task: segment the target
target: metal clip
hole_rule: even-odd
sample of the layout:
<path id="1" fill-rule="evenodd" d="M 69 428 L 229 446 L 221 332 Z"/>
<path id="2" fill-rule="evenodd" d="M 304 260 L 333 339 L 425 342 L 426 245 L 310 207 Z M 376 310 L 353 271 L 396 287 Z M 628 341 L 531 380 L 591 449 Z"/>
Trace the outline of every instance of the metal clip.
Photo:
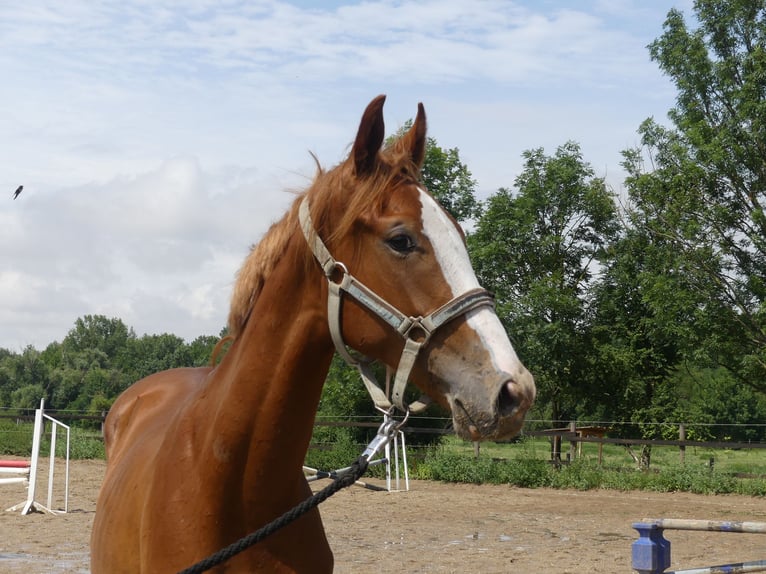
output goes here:
<path id="1" fill-rule="evenodd" d="M 362 454 L 368 461 L 397 435 L 396 434 L 406 423 L 410 413 L 407 411 L 404 418 L 400 422 L 392 417 L 393 408 L 387 411 L 376 407 L 380 411 L 384 413 L 384 419 L 378 429 L 376 436 L 368 445 Z"/>

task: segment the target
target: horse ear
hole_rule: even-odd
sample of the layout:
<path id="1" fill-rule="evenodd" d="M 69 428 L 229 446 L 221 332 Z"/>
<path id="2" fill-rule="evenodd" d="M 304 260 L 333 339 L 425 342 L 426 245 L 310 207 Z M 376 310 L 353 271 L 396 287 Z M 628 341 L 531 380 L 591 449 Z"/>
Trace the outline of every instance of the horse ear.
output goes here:
<path id="1" fill-rule="evenodd" d="M 383 117 L 383 105 L 387 96 L 381 95 L 371 101 L 364 111 L 353 147 L 351 155 L 353 159 L 356 175 L 361 176 L 371 174 L 374 170 L 378 158 L 378 154 L 384 139 L 385 131 Z"/>
<path id="2" fill-rule="evenodd" d="M 418 111 L 415 120 L 412 126 L 402 138 L 401 143 L 409 153 L 413 162 L 420 170 L 425 156 L 426 140 L 426 117 L 423 103 L 418 103 Z"/>

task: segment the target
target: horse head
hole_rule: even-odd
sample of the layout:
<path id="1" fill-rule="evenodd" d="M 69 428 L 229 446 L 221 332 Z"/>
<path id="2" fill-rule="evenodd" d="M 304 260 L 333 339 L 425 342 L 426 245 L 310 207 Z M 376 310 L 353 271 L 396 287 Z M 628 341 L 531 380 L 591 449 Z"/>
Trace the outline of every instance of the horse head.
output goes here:
<path id="1" fill-rule="evenodd" d="M 456 434 L 469 440 L 500 439 L 517 434 L 535 397 L 534 379 L 521 363 L 493 307 L 489 294 L 482 290 L 472 269 L 461 228 L 420 184 L 420 172 L 426 149 L 426 116 L 421 103 L 411 128 L 393 143 L 384 148 L 383 96 L 377 97 L 365 109 L 349 158 L 335 169 L 320 173 L 305 198 L 302 217 L 304 233 L 328 279 L 328 297 L 337 296 L 337 318 L 328 312 L 337 349 L 349 358 L 345 345 L 368 358 L 378 360 L 401 373 L 430 398 L 451 409 Z"/>

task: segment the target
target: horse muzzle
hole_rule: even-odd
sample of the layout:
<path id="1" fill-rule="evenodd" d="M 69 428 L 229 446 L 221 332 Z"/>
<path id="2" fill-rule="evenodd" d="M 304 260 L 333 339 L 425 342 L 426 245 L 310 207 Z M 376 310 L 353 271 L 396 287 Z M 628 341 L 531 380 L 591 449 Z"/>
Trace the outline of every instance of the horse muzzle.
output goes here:
<path id="1" fill-rule="evenodd" d="M 500 380 L 499 383 L 483 381 L 461 386 L 460 390 L 445 394 L 452 411 L 454 428 L 457 435 L 466 440 L 476 441 L 487 440 L 501 440 L 513 437 L 521 430 L 525 415 L 534 402 L 536 391 L 532 375 L 525 369 L 513 377 L 503 374 L 498 377 L 491 377 L 495 381 Z"/>

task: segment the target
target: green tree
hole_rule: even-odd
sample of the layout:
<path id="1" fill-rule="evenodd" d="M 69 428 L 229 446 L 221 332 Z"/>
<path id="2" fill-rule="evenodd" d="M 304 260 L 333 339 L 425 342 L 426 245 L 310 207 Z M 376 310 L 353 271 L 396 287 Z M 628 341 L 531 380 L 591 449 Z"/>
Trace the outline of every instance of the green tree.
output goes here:
<path id="1" fill-rule="evenodd" d="M 207 335 L 203 335 L 194 339 L 188 346 L 188 354 L 190 362 L 188 366 L 206 366 L 210 365 L 213 350 L 220 339 L 219 337 Z"/>
<path id="2" fill-rule="evenodd" d="M 599 374 L 592 382 L 585 404 L 595 418 L 603 420 L 635 420 L 637 410 L 651 407 L 659 398 L 658 387 L 674 369 L 679 360 L 677 337 L 674 332 L 675 325 L 668 325 L 656 314 L 646 298 L 646 282 L 652 283 L 654 275 L 646 270 L 656 268 L 655 260 L 664 260 L 663 251 L 657 250 L 650 237 L 641 227 L 624 230 L 620 238 L 611 246 L 598 283 L 595 287 L 591 335 L 594 354 L 592 361 Z"/>
<path id="3" fill-rule="evenodd" d="M 588 381 L 594 377 L 588 358 L 591 352 L 588 346 L 593 291 L 599 267 L 619 229 L 613 195 L 583 159 L 579 146 L 572 141 L 558 148 L 553 156 L 546 156 L 541 148 L 524 152 L 524 169 L 515 181 L 515 191 L 503 188 L 489 198 L 474 234 L 469 237 L 469 246 L 481 283 L 496 294 L 498 312 L 524 361 L 534 374 L 538 388 L 538 409 L 545 409 L 544 415 L 557 420 L 577 414 L 579 399 L 588 393 Z"/>
<path id="4" fill-rule="evenodd" d="M 19 354 L 8 351 L 0 353 L 0 406 L 8 406 L 24 408 L 34 408 L 41 398 L 49 399 L 49 369 L 41 357 L 40 353 L 30 345 Z"/>
<path id="5" fill-rule="evenodd" d="M 10 404 L 11 408 L 22 409 L 34 409 L 39 407 L 41 398 L 43 398 L 44 391 L 42 385 L 38 384 L 29 384 L 22 386 L 11 393 L 11 399 Z"/>
<path id="6" fill-rule="evenodd" d="M 69 332 L 62 342 L 62 353 L 76 353 L 88 349 L 100 349 L 112 362 L 125 349 L 128 339 L 135 339 L 135 334 L 118 318 L 111 318 L 101 315 L 86 315 L 75 320 L 75 325 Z"/>
<path id="7" fill-rule="evenodd" d="M 193 365 L 195 360 L 189 348 L 185 343 L 183 339 L 175 335 L 165 333 L 160 335 L 144 335 L 139 338 L 134 338 L 127 341 L 124 351 L 120 358 L 119 367 L 126 377 L 128 385 L 153 373 L 173 368 Z"/>
<path id="8" fill-rule="evenodd" d="M 39 389 L 37 400 L 38 404 L 41 398 L 49 399 L 49 371 L 47 366 L 42 359 L 40 352 L 30 345 L 28 345 L 21 354 L 14 357 L 11 364 L 13 370 L 11 374 L 16 389 L 27 388 L 27 394 L 32 387 Z M 20 406 L 15 404 L 12 406 Z"/>
<path id="9" fill-rule="evenodd" d="M 700 364 L 725 365 L 738 380 L 766 392 L 766 218 L 762 209 L 766 198 L 766 6 L 763 1 L 696 0 L 693 11 L 700 28 L 689 30 L 680 11 L 670 10 L 661 36 L 649 46 L 650 55 L 678 87 L 677 105 L 668 113 L 675 129 L 665 128 L 650 119 L 641 126 L 642 149 L 625 151 L 626 186 L 633 205 L 634 219 L 644 225 L 666 257 L 654 271 L 655 281 L 647 283 L 646 298 L 656 315 L 672 326 L 689 359 Z"/>

